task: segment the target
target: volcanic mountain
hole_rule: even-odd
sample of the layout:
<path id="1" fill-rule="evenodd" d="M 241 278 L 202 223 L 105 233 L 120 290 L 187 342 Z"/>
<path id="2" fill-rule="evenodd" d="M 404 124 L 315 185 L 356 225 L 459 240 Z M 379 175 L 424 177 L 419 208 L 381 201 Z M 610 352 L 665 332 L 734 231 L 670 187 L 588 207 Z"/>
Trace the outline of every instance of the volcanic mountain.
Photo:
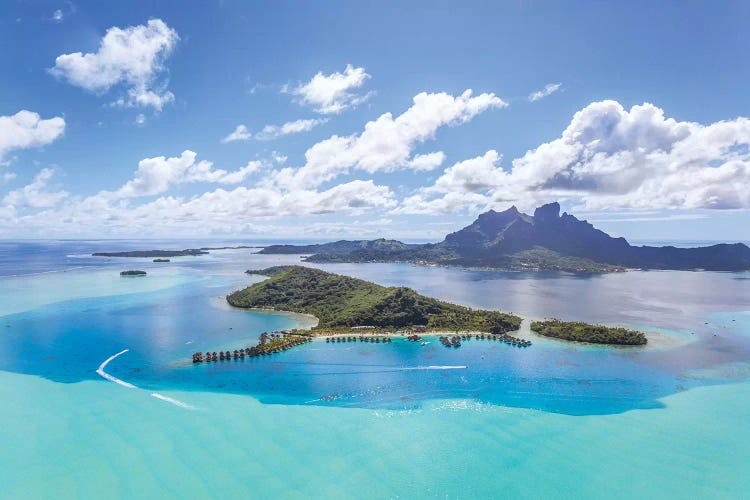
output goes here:
<path id="1" fill-rule="evenodd" d="M 472 224 L 447 236 L 440 243 L 416 245 L 403 243 L 393 240 L 347 241 L 303 246 L 277 245 L 264 248 L 261 253 L 288 253 L 313 254 L 305 259 L 312 262 L 391 262 L 396 261 L 426 264 L 484 267 L 512 270 L 530 269 L 581 272 L 602 272 L 623 270 L 627 268 L 683 270 L 740 271 L 750 270 L 750 248 L 742 243 L 716 245 L 694 248 L 632 246 L 623 238 L 614 238 L 585 221 L 566 213 L 560 214 L 560 204 L 555 202 L 537 208 L 532 216 L 519 212 L 515 206 L 499 213 L 493 210 L 480 214 Z"/>

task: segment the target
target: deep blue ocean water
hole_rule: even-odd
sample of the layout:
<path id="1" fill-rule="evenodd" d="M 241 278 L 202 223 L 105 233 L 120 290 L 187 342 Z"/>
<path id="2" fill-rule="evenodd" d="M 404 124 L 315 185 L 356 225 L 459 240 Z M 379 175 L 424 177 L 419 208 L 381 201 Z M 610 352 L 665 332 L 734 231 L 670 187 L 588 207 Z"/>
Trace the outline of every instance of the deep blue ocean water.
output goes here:
<path id="1" fill-rule="evenodd" d="M 208 256 L 178 258 L 167 264 L 157 264 L 148 259 L 96 258 L 87 255 L 100 249 L 176 248 L 231 245 L 227 242 L 71 242 L 3 244 L 0 256 L 0 294 L 14 295 L 10 287 L 25 280 L 58 289 L 59 300 L 1 317 L 0 369 L 67 383 L 101 379 L 95 370 L 103 360 L 125 348 L 130 351 L 109 364 L 108 373 L 138 386 L 155 390 L 216 391 L 251 395 L 266 403 L 402 409 L 419 407 L 425 399 L 466 398 L 486 403 L 578 415 L 617 413 L 638 408 L 659 408 L 659 398 L 702 384 L 723 383 L 722 377 L 692 377 L 692 372 L 750 360 L 750 343 L 735 321 L 716 325 L 709 315 L 746 310 L 750 284 L 746 273 L 636 272 L 598 276 L 576 276 L 557 273 L 515 273 L 391 264 L 338 264 L 319 267 L 389 285 L 410 285 L 422 293 L 467 305 L 513 311 L 529 318 L 552 316 L 637 327 L 653 332 L 652 347 L 615 348 L 566 343 L 532 336 L 533 347 L 519 350 L 497 342 L 470 340 L 459 350 L 443 348 L 435 338 L 427 347 L 399 340 L 388 345 L 364 343 L 328 344 L 319 340 L 274 357 L 196 366 L 189 363 L 191 352 L 229 350 L 254 345 L 260 332 L 295 327 L 294 317 L 230 309 L 222 296 L 262 278 L 243 274 L 244 269 L 300 260 L 298 256 L 260 256 L 250 249 L 212 251 Z M 85 286 L 87 276 L 109 275 L 119 291 L 98 296 L 66 299 L 68 283 Z M 144 278 L 119 278 L 119 269 L 143 268 L 151 274 Z M 163 288 L 142 291 L 130 288 L 158 278 L 166 280 Z M 40 275 L 16 276 L 30 270 Z"/>

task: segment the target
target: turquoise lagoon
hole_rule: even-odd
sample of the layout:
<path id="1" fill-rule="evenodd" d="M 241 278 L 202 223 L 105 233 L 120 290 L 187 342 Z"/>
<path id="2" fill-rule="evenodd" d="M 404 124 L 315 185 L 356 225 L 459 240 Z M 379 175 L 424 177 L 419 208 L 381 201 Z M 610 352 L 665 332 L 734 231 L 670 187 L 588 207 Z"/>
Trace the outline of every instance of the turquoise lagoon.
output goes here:
<path id="1" fill-rule="evenodd" d="M 188 360 L 193 352 L 252 345 L 260 332 L 304 324 L 307 318 L 233 310 L 224 303 L 222 295 L 260 279 L 243 274 L 244 269 L 298 261 L 298 256 L 260 256 L 247 249 L 214 251 L 209 255 L 156 264 L 147 259 L 99 259 L 85 256 L 100 249 L 207 246 L 185 242 L 34 242 L 0 246 L 0 397 L 4 403 L 0 418 L 2 498 L 119 496 L 124 498 L 261 496 L 304 497 L 594 498 L 667 497 L 739 498 L 748 492 L 750 392 L 750 275 L 734 273 L 637 272 L 587 277 L 541 273 L 507 273 L 388 264 L 320 266 L 387 285 L 407 285 L 427 294 L 469 305 L 510 310 L 529 318 L 556 316 L 640 327 L 649 330 L 649 348 L 610 348 L 564 343 L 527 334 L 535 344 L 526 350 L 471 340 L 458 350 L 443 349 L 436 341 L 424 347 L 398 341 L 390 345 L 311 343 L 274 358 L 194 366 Z M 147 278 L 119 278 L 120 269 L 147 269 Z M 103 368 L 118 384 L 96 373 L 105 360 L 126 350 Z"/>

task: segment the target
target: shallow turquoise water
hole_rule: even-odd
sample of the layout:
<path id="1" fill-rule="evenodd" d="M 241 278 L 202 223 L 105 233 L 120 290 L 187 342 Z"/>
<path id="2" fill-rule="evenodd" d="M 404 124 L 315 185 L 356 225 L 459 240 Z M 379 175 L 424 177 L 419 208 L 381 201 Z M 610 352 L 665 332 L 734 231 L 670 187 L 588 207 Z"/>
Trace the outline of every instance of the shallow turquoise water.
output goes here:
<path id="1" fill-rule="evenodd" d="M 223 294 L 259 279 L 242 274 L 243 269 L 296 261 L 297 257 L 258 256 L 242 250 L 228 250 L 159 267 L 150 262 L 66 257 L 64 252 L 35 261 L 35 270 L 69 269 L 64 272 L 0 278 L 0 397 L 6 403 L 0 417 L 0 436 L 8 453 L 0 454 L 1 497 L 19 498 L 109 495 L 144 498 L 165 496 L 226 497 L 249 492 L 256 496 L 314 497 L 540 497 L 585 498 L 742 497 L 750 484 L 744 466 L 750 457 L 750 433 L 744 423 L 750 414 L 750 316 L 750 280 L 737 273 L 635 273 L 583 278 L 552 274 L 503 273 L 393 265 L 329 266 L 325 268 L 387 284 L 405 284 L 432 295 L 471 305 L 511 309 L 531 317 L 555 315 L 649 328 L 652 348 L 619 349 L 571 344 L 535 337 L 533 347 L 521 350 L 490 342 L 469 341 L 460 350 L 444 349 L 436 341 L 425 347 L 398 341 L 391 345 L 311 343 L 273 358 L 195 366 L 187 362 L 192 351 L 228 349 L 254 343 L 259 332 L 294 326 L 295 317 L 233 310 L 224 305 Z M 106 366 L 106 373 L 136 387 L 132 389 L 104 379 L 95 371 L 104 360 L 126 349 Z M 121 279 L 117 273 L 122 268 L 148 268 L 146 279 Z M 0 274 L 20 274 L 3 268 L 0 251 Z M 84 261 L 83 270 L 66 267 Z"/>
<path id="2" fill-rule="evenodd" d="M 395 411 L 334 408 L 314 406 L 263 405 L 252 398 L 229 394 L 167 392 L 169 396 L 190 402 L 199 409 L 187 410 L 152 398 L 147 391 L 131 390 L 109 383 L 88 381 L 78 384 L 59 384 L 33 376 L 1 373 L 0 398 L 15 403 L 4 408 L 0 433 L 5 449 L 15 452 L 0 454 L 4 497 L 13 498 L 88 498 L 101 495 L 126 498 L 188 497 L 233 497 L 344 498 L 349 497 L 386 498 L 446 497 L 451 498 L 636 498 L 742 498 L 750 485 L 746 468 L 750 455 L 750 435 L 746 429 L 750 384 L 698 388 L 665 398 L 660 410 L 636 410 L 609 416 L 572 416 L 474 403 L 464 400 L 431 401 L 419 410 Z"/>

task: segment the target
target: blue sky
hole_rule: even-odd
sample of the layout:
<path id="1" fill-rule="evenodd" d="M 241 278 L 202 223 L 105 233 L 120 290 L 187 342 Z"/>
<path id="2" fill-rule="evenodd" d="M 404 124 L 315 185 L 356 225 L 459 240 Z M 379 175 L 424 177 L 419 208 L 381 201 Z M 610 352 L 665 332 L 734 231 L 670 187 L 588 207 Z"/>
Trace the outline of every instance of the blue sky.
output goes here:
<path id="1" fill-rule="evenodd" d="M 317 238 L 361 237 L 436 238 L 469 222 L 481 211 L 517 205 L 526 211 L 543 202 L 560 200 L 564 208 L 612 233 L 635 239 L 750 240 L 750 137 L 748 80 L 750 76 L 743 35 L 750 17 L 750 6 L 744 2 L 430 2 L 265 2 L 18 2 L 4 2 L 0 27 L 0 237 L 227 236 Z"/>

